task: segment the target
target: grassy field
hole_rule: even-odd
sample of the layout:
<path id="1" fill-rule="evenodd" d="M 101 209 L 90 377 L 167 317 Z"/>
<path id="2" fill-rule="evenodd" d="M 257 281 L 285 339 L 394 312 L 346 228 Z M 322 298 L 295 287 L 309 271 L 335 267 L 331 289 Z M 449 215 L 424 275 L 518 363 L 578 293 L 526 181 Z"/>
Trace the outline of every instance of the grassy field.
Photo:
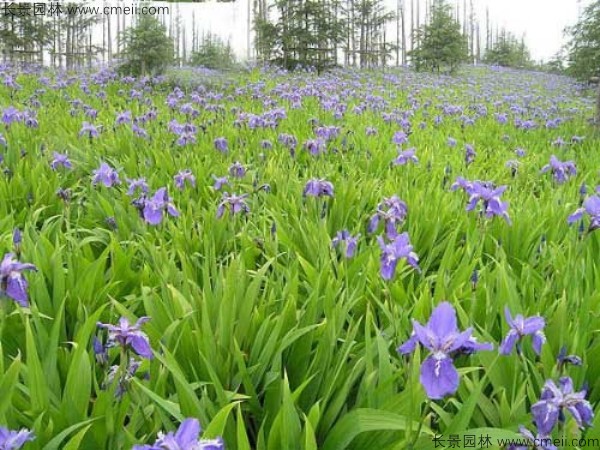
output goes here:
<path id="1" fill-rule="evenodd" d="M 568 375 L 587 400 L 560 405 L 564 410 L 550 434 L 556 438 L 600 439 L 599 419 L 571 416 L 579 406 L 596 410 L 600 396 L 600 237 L 587 215 L 569 225 L 568 219 L 600 185 L 600 146 L 589 123 L 593 105 L 568 78 L 479 67 L 452 78 L 402 72 L 340 72 L 323 76 L 254 71 L 226 81 L 181 91 L 159 79 L 125 80 L 106 70 L 87 74 L 22 73 L 0 66 L 0 150 L 3 156 L 0 178 L 0 234 L 3 254 L 15 253 L 0 266 L 4 296 L 0 301 L 0 425 L 12 430 L 30 429 L 35 437 L 25 449 L 127 449 L 156 441 L 158 431 L 174 431 L 186 417 L 199 419 L 205 439 L 223 437 L 226 449 L 257 450 L 434 449 L 436 437 L 490 436 L 494 445 L 476 448 L 499 448 L 498 438 L 515 438 L 520 425 L 539 431 L 543 424 L 532 424 L 546 381 Z M 402 356 L 396 349 L 407 340 L 443 301 L 456 310 L 460 331 L 473 326 L 472 336 L 495 347 L 473 353 L 466 348 L 414 345 Z M 509 330 L 504 308 L 514 315 L 541 316 L 546 340 L 538 350 L 526 335 L 507 356 L 497 350 Z M 422 379 L 420 364 L 436 360 L 457 366 L 460 384 L 437 398 L 430 391 L 455 381 Z M 445 309 L 446 326 L 431 320 L 430 333 L 452 334 L 451 314 Z M 132 324 L 141 317 L 150 318 L 138 328 L 108 328 L 97 323 L 117 325 L 123 316 Z M 576 167 L 556 163 L 542 172 L 553 156 Z M 557 359 L 562 349 L 580 358 Z"/>

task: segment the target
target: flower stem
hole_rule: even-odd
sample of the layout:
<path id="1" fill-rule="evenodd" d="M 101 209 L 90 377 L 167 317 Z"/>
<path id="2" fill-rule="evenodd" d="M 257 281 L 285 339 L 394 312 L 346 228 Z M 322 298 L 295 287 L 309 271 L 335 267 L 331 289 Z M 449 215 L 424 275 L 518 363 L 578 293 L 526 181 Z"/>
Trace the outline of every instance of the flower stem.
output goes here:
<path id="1" fill-rule="evenodd" d="M 422 415 L 420 422 L 419 420 L 419 425 L 415 434 L 412 441 L 408 447 L 408 449 L 412 450 L 416 448 L 415 446 L 420 436 L 422 430 L 423 424 L 430 410 L 431 403 L 431 399 L 427 399 Z"/>

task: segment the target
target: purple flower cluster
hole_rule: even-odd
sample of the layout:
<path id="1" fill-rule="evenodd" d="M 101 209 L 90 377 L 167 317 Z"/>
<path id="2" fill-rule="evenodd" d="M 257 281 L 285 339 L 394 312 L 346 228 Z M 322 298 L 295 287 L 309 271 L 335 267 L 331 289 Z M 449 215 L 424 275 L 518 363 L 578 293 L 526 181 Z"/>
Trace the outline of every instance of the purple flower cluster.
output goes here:
<path id="1" fill-rule="evenodd" d="M 488 218 L 496 216 L 504 218 L 510 225 L 511 221 L 507 211 L 508 204 L 500 199 L 501 194 L 507 189 L 507 186 L 502 186 L 495 188 L 492 182 L 468 181 L 461 177 L 458 177 L 454 184 L 450 188 L 454 191 L 460 188 L 469 196 L 466 211 L 473 211 L 480 203 L 480 212 Z"/>
<path id="2" fill-rule="evenodd" d="M 394 165 L 405 165 L 411 162 L 418 165 L 419 159 L 415 154 L 417 149 L 411 148 L 404 151 L 400 151 L 397 157 L 393 162 Z"/>
<path id="3" fill-rule="evenodd" d="M 371 218 L 368 225 L 367 230 L 370 233 L 374 233 L 377 229 L 381 221 L 384 221 L 386 234 L 388 238 L 393 239 L 398 233 L 398 226 L 405 222 L 408 212 L 407 204 L 395 195 L 384 199 L 378 206 L 375 214 Z"/>
<path id="4" fill-rule="evenodd" d="M 165 213 L 173 217 L 179 217 L 180 213 L 176 208 L 169 196 L 166 188 L 164 187 L 158 189 L 153 196 L 149 198 L 145 195 L 133 201 L 133 203 L 140 213 L 141 217 L 150 225 L 159 225 L 163 220 Z"/>
<path id="5" fill-rule="evenodd" d="M 310 179 L 306 184 L 303 193 L 304 196 L 323 197 L 334 197 L 334 187 L 332 183 L 323 179 Z"/>
<path id="6" fill-rule="evenodd" d="M 348 259 L 353 257 L 356 250 L 357 245 L 360 234 L 352 236 L 348 230 L 343 230 L 338 232 L 332 240 L 332 245 L 337 248 L 342 245 L 346 246 L 345 247 L 345 255 Z"/>
<path id="7" fill-rule="evenodd" d="M 98 169 L 93 172 L 92 182 L 94 186 L 100 183 L 109 188 L 120 184 L 118 172 L 106 163 L 103 162 Z"/>
<path id="8" fill-rule="evenodd" d="M 221 218 L 224 214 L 226 209 L 229 210 L 231 215 L 242 213 L 246 214 L 250 212 L 250 209 L 246 203 L 246 198 L 250 195 L 246 194 L 239 195 L 233 194 L 230 195 L 226 192 L 224 192 L 222 198 L 221 203 L 218 205 L 216 217 Z"/>
<path id="9" fill-rule="evenodd" d="M 568 161 L 562 162 L 553 154 L 550 159 L 550 163 L 546 165 L 541 169 L 541 173 L 545 173 L 550 171 L 553 175 L 554 179 L 558 184 L 562 184 L 577 173 L 575 165 L 573 161 Z"/>

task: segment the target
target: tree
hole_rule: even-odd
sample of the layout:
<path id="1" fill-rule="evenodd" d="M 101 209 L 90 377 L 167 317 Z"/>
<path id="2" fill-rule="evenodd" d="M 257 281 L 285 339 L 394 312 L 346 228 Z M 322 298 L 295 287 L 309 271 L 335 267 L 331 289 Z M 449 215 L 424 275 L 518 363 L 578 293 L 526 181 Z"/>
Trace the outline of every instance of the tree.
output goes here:
<path id="1" fill-rule="evenodd" d="M 269 60 L 288 69 L 294 69 L 298 67 L 314 67 L 319 71 L 329 68 L 337 64 L 337 44 L 341 42 L 343 35 L 343 24 L 333 12 L 337 10 L 340 0 L 276 0 L 274 5 L 277 10 L 278 21 L 273 24 L 263 10 L 255 19 L 255 28 L 257 32 L 256 44 L 259 55 L 264 59 L 268 56 Z M 262 9 L 269 9 L 265 5 Z"/>
<path id="2" fill-rule="evenodd" d="M 467 40 L 461 31 L 461 25 L 453 17 L 450 5 L 444 0 L 435 0 L 431 7 L 431 16 L 429 22 L 417 30 L 415 40 L 418 46 L 409 53 L 416 70 L 435 70 L 439 71 L 444 67 L 448 68 L 451 73 L 457 68 L 459 64 L 467 60 L 468 56 Z"/>
<path id="3" fill-rule="evenodd" d="M 571 34 L 571 39 L 567 47 L 569 63 L 567 71 L 571 75 L 583 80 L 587 80 L 593 78 L 597 78 L 600 74 L 600 0 L 596 0 L 585 8 L 578 23 L 567 30 Z M 600 129 L 600 82 L 598 88 L 596 107 L 596 126 Z"/>
<path id="4" fill-rule="evenodd" d="M 571 38 L 567 46 L 568 58 L 568 71 L 571 75 L 583 80 L 600 75 L 600 0 L 597 0 L 584 9 L 583 13 L 578 23 L 567 30 Z"/>
<path id="5" fill-rule="evenodd" d="M 499 37 L 499 39 L 486 53 L 484 57 L 484 62 L 505 67 L 522 68 L 531 67 L 532 63 L 529 51 L 524 43 L 524 39 L 518 40 L 515 36 L 510 33 L 503 31 Z"/>
<path id="6" fill-rule="evenodd" d="M 173 61 L 173 50 L 174 52 L 173 40 L 166 35 L 166 27 L 159 22 L 156 18 L 148 15 L 141 15 L 136 25 L 128 28 L 123 31 L 119 37 L 120 44 L 122 49 L 121 56 L 124 60 L 124 64 L 121 67 L 122 72 L 134 75 L 150 73 L 159 73 L 165 70 L 169 64 Z"/>
<path id="7" fill-rule="evenodd" d="M 235 64 L 235 56 L 232 48 L 229 42 L 225 43 L 217 36 L 211 33 L 209 33 L 203 37 L 198 49 L 193 52 L 190 61 L 191 65 L 196 66 L 201 66 L 212 69 L 231 69 Z"/>

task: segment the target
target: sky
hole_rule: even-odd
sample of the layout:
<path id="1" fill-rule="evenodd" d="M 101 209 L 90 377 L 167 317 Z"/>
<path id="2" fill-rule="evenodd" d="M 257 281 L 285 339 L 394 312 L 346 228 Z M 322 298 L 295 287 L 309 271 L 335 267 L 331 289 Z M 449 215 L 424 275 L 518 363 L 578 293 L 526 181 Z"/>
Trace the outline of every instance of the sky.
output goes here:
<path id="1" fill-rule="evenodd" d="M 524 34 L 526 42 L 534 59 L 538 60 L 542 59 L 546 60 L 552 57 L 565 43 L 563 31 L 566 27 L 577 22 L 578 10 L 588 2 L 573 0 L 473 0 L 479 4 L 480 11 L 485 15 L 485 6 L 489 7 L 490 15 L 495 22 L 520 36 Z"/>
<path id="2" fill-rule="evenodd" d="M 589 0 L 473 0 L 482 28 L 482 37 L 485 32 L 485 12 L 488 7 L 492 23 L 505 28 L 520 37 L 523 35 L 534 60 L 547 60 L 557 53 L 566 41 L 563 30 L 577 21 L 578 13 Z M 240 0 L 230 3 L 217 3 L 213 0 L 202 3 L 159 3 L 171 6 L 172 12 L 178 7 L 182 18 L 186 22 L 188 30 L 188 42 L 191 42 L 192 20 L 200 31 L 211 32 L 230 42 L 238 58 L 245 59 L 248 54 L 248 4 L 248 0 Z M 395 9 L 396 0 L 385 0 L 390 9 Z M 395 37 L 394 24 L 390 24 L 389 34 Z M 121 0 L 118 5 L 129 5 L 133 3 L 128 0 Z M 462 0 L 449 0 L 454 4 L 458 1 L 462 5 Z M 423 15 L 425 9 L 423 5 L 421 9 Z M 92 2 L 97 5 L 103 2 Z M 420 0 L 424 6 L 425 0 Z M 127 23 L 132 18 L 128 16 Z M 410 5 L 409 0 L 404 1 Z M 113 0 L 110 4 L 116 4 Z"/>

